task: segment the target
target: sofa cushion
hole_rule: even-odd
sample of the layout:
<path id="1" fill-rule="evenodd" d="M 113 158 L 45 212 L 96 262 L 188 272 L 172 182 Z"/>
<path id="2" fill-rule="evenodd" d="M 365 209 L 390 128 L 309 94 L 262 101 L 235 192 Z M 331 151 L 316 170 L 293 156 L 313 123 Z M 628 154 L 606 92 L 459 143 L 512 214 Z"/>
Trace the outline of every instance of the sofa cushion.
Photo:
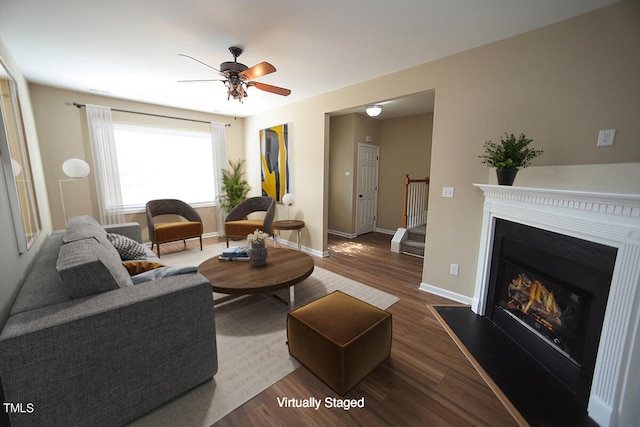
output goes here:
<path id="1" fill-rule="evenodd" d="M 72 298 L 76 299 L 104 292 L 133 284 L 127 270 L 123 265 L 116 251 L 112 252 L 108 250 L 94 239 L 85 239 L 75 241 L 62 245 L 56 265 L 62 279 L 62 285 L 67 294 Z"/>
<path id="2" fill-rule="evenodd" d="M 108 239 L 119 253 L 121 260 L 125 261 L 128 260 L 136 260 L 145 259 L 147 256 L 147 252 L 142 244 L 126 236 L 113 233 L 107 233 L 107 237 Z"/>
<path id="3" fill-rule="evenodd" d="M 34 263 L 28 274 L 17 298 L 11 310 L 11 315 L 42 308 L 51 305 L 57 304 L 72 300 L 62 287 L 62 281 L 55 269 L 63 237 L 63 231 L 54 231 L 46 240 L 34 261 Z"/>
<path id="4" fill-rule="evenodd" d="M 100 225 L 96 219 L 89 215 L 79 215 L 68 219 L 67 223 L 67 227 L 72 227 L 78 225 L 91 225 L 100 226 Z"/>
<path id="5" fill-rule="evenodd" d="M 93 238 L 102 244 L 110 244 L 107 237 L 107 231 L 93 218 L 85 215 L 71 218 L 68 223 L 63 239 L 64 244 L 88 238 Z"/>
<path id="6" fill-rule="evenodd" d="M 136 275 L 131 277 L 132 282 L 135 285 L 176 275 L 181 274 L 189 273 L 193 273 L 198 271 L 198 266 L 167 266 L 153 269 Z"/>

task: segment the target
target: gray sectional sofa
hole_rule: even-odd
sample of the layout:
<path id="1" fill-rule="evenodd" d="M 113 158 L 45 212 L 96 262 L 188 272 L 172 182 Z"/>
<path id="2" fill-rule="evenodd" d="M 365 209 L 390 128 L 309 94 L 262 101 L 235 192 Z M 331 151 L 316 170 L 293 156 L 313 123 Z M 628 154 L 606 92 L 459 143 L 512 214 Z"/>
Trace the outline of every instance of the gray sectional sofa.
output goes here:
<path id="1" fill-rule="evenodd" d="M 131 223 L 103 228 L 89 216 L 71 218 L 66 230 L 53 232 L 41 249 L 12 308 L 10 317 L 0 335 L 0 376 L 5 402 L 21 403 L 21 410 L 10 413 L 11 426 L 116 426 L 128 423 L 181 394 L 211 379 L 217 371 L 217 356 L 211 283 L 192 269 L 187 273 L 169 268 L 152 270 L 145 281 L 135 286 L 118 250 L 109 238 L 125 236 L 137 242 L 141 241 L 140 224 Z M 159 261 L 145 246 L 147 261 Z"/>

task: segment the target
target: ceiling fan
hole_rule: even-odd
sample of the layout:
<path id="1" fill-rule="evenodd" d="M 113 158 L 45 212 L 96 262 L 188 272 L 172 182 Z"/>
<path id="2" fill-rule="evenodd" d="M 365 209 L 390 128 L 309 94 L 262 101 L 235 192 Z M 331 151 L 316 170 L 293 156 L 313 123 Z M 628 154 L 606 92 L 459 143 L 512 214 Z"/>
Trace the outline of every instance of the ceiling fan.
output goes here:
<path id="1" fill-rule="evenodd" d="M 291 90 L 255 81 L 253 80 L 276 71 L 276 69 L 273 65 L 267 62 L 262 62 L 250 68 L 241 63 L 237 62 L 237 58 L 242 54 L 243 49 L 238 47 L 230 47 L 229 50 L 234 57 L 234 61 L 222 62 L 219 70 L 199 60 L 188 55 L 180 54 L 179 55 L 193 60 L 219 73 L 224 79 L 186 80 L 180 80 L 179 83 L 188 82 L 222 81 L 227 88 L 228 100 L 232 98 L 238 100 L 242 103 L 243 99 L 248 96 L 246 90 L 249 87 L 255 87 L 261 90 L 283 96 L 288 96 L 291 92 Z"/>

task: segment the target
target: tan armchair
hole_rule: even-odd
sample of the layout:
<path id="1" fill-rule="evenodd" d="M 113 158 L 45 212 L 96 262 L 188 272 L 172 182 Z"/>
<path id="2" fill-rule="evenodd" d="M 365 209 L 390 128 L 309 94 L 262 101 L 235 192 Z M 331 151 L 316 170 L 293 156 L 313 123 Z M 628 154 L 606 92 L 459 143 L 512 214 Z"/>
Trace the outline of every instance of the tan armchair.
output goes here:
<path id="1" fill-rule="evenodd" d="M 152 243 L 151 250 L 156 244 L 158 257 L 160 257 L 160 244 L 165 243 L 182 240 L 186 244 L 186 239 L 199 237 L 200 241 L 200 248 L 202 251 L 202 239 L 203 227 L 201 218 L 197 211 L 185 202 L 175 199 L 158 199 L 147 202 L 146 207 L 146 214 L 150 239 Z M 161 215 L 179 215 L 188 221 L 183 221 L 161 222 L 155 218 Z"/>
<path id="2" fill-rule="evenodd" d="M 249 198 L 240 203 L 229 212 L 225 220 L 224 229 L 226 239 L 227 247 L 229 246 L 229 238 L 246 238 L 247 235 L 258 229 L 272 235 L 271 225 L 275 215 L 275 203 L 274 198 L 263 196 Z M 246 219 L 250 213 L 262 211 L 266 212 L 263 219 Z"/>

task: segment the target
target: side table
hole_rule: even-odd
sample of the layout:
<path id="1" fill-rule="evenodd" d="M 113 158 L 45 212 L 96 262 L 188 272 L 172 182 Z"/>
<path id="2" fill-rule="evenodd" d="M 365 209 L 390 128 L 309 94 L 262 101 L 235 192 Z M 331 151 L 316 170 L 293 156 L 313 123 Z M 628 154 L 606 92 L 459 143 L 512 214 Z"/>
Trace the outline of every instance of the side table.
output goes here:
<path id="1" fill-rule="evenodd" d="M 300 252 L 301 248 L 301 232 L 305 225 L 304 221 L 298 220 L 281 220 L 277 221 L 273 221 L 271 226 L 274 231 L 274 238 L 276 247 L 278 247 L 278 239 L 280 235 L 280 230 L 297 230 L 297 248 Z"/>

